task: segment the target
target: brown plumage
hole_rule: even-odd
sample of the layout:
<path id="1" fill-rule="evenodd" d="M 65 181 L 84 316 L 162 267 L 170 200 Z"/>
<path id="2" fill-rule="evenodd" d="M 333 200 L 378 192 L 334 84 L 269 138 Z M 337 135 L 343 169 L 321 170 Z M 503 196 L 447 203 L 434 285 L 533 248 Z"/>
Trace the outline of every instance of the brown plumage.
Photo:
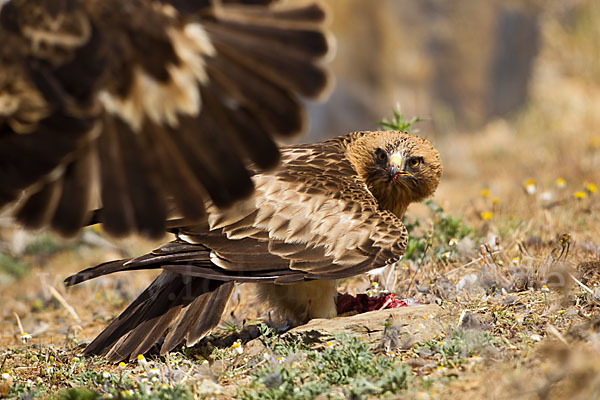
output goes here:
<path id="1" fill-rule="evenodd" d="M 328 86 L 328 76 L 321 63 L 329 52 L 328 38 L 322 27 L 326 14 L 317 3 L 296 7 L 281 7 L 266 0 L 13 0 L 0 2 L 0 201 L 0 207 L 21 200 L 14 212 L 19 221 L 31 229 L 49 225 L 59 232 L 70 236 L 90 220 L 90 210 L 102 206 L 101 217 L 106 231 L 117 236 L 137 232 L 150 236 L 163 236 L 166 221 L 172 213 L 201 220 L 205 212 L 202 199 L 209 197 L 216 206 L 224 207 L 249 195 L 254 188 L 245 164 L 248 158 L 261 168 L 274 167 L 280 158 L 273 136 L 291 136 L 304 128 L 304 110 L 299 98 L 318 98 Z M 96 182 L 99 186 L 99 197 L 93 189 Z"/>
<path id="2" fill-rule="evenodd" d="M 150 253 L 134 259 L 110 262 L 85 270 L 66 279 L 69 285 L 118 271 L 161 268 L 163 273 L 116 319 L 85 350 L 86 354 L 102 354 L 115 361 L 145 352 L 165 334 L 161 352 L 167 352 L 182 341 L 192 346 L 217 324 L 231 292 L 233 282 L 256 282 L 259 294 L 275 308 L 300 322 L 311 318 L 335 316 L 335 280 L 359 274 L 397 261 L 405 253 L 407 233 L 401 219 L 409 203 L 421 200 L 433 194 L 439 182 L 442 170 L 438 153 L 427 140 L 401 132 L 385 131 L 380 132 L 357 132 L 323 142 L 282 148 L 282 165 L 272 172 L 254 174 L 253 179 L 256 188 L 254 196 L 223 211 L 207 200 L 207 219 L 201 223 L 189 224 L 182 220 L 171 222 L 171 231 L 177 235 L 175 240 Z"/>

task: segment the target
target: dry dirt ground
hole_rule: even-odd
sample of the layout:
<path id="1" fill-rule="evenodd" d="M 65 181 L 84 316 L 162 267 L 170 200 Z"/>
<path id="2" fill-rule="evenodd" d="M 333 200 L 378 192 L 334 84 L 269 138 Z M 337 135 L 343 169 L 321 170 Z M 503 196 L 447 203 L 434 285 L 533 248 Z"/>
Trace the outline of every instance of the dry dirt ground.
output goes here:
<path id="1" fill-rule="evenodd" d="M 510 120 L 495 120 L 476 133 L 456 133 L 430 138 L 441 152 L 445 168 L 444 179 L 432 203 L 410 207 L 406 221 L 411 231 L 411 248 L 402 262 L 382 274 L 340 282 L 340 291 L 350 293 L 392 291 L 416 306 L 356 316 L 344 316 L 332 322 L 316 321 L 283 335 L 258 322 L 269 322 L 269 314 L 253 300 L 252 286 L 239 288 L 219 330 L 194 349 L 181 349 L 164 358 L 151 354 L 122 366 L 80 356 L 81 349 L 149 283 L 153 273 L 123 273 L 67 290 L 60 281 L 79 269 L 116 258 L 138 254 L 157 245 L 137 239 L 111 241 L 93 226 L 75 240 L 65 241 L 45 233 L 27 234 L 5 223 L 1 231 L 0 290 L 3 304 L 0 313 L 0 397 L 27 398 L 243 398 L 247 399 L 338 398 L 465 398 L 522 399 L 600 398 L 600 288 L 600 191 L 600 62 L 598 42 L 581 38 L 600 37 L 598 25 L 567 32 L 558 25 L 545 21 L 543 45 L 534 76 L 529 106 Z M 94 392 L 70 390 L 82 387 Z"/>

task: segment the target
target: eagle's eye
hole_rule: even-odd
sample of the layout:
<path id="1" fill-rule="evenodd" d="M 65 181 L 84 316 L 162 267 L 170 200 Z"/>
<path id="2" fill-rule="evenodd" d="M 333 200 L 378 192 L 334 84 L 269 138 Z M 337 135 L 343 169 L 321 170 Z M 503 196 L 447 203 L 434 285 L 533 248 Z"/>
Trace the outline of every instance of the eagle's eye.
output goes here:
<path id="1" fill-rule="evenodd" d="M 384 163 L 386 162 L 388 158 L 387 154 L 384 150 L 380 149 L 377 149 L 376 152 L 376 158 L 378 162 Z"/>
<path id="2" fill-rule="evenodd" d="M 408 162 L 408 163 L 411 168 L 415 168 L 419 166 L 421 164 L 422 160 L 419 158 L 411 158 Z"/>

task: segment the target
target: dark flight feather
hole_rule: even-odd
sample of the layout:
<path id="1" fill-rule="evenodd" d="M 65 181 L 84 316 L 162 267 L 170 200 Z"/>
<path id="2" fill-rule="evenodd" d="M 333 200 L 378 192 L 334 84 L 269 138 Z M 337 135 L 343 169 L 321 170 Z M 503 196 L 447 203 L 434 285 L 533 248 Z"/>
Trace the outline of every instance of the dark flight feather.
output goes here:
<path id="1" fill-rule="evenodd" d="M 295 135 L 305 127 L 301 98 L 322 96 L 330 81 L 322 64 L 331 47 L 323 26 L 325 12 L 316 3 L 295 7 L 282 6 L 271 1 L 113 0 L 13 0 L 0 4 L 0 97 L 8 99 L 0 109 L 0 207 L 21 200 L 18 219 L 28 227 L 36 228 L 48 225 L 65 235 L 73 235 L 89 220 L 100 218 L 107 232 L 116 236 L 138 233 L 152 238 L 163 235 L 168 217 L 179 214 L 190 222 L 203 219 L 205 199 L 220 207 L 228 207 L 235 201 L 249 196 L 254 186 L 245 165 L 249 158 L 259 168 L 275 167 L 280 157 L 273 137 Z M 99 199 L 91 198 L 93 183 L 99 184 Z M 90 215 L 98 205 L 103 211 Z"/>

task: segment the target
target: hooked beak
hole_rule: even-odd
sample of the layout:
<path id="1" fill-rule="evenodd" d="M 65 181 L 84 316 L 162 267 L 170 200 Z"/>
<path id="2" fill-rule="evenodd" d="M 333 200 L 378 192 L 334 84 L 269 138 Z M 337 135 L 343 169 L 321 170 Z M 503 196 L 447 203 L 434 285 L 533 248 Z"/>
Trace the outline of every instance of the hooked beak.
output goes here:
<path id="1" fill-rule="evenodd" d="M 393 181 L 397 181 L 400 177 L 405 176 L 411 176 L 411 174 L 404 169 L 403 161 L 404 161 L 400 155 L 394 154 L 389 159 L 388 173 L 390 177 Z"/>

